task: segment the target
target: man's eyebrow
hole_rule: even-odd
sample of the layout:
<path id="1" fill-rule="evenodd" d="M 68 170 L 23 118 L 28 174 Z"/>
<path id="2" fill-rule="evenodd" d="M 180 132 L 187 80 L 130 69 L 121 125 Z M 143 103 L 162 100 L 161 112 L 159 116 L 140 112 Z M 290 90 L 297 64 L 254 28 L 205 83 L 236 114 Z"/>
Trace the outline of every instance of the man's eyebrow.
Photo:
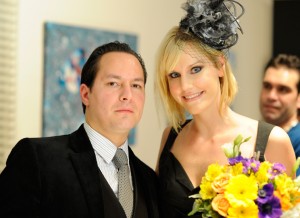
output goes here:
<path id="1" fill-rule="evenodd" d="M 115 79 L 121 80 L 123 78 L 121 76 L 113 74 L 108 75 L 105 77 L 108 79 L 112 79 L 110 78 Z M 133 81 L 140 82 L 144 82 L 144 78 L 142 77 L 136 77 L 138 78 L 134 78 Z"/>
<path id="2" fill-rule="evenodd" d="M 117 75 L 111 74 L 110 74 L 105 77 L 109 79 L 111 78 L 116 79 L 121 79 L 121 77 Z"/>
<path id="3" fill-rule="evenodd" d="M 263 84 L 271 84 L 271 83 L 267 81 L 263 81 Z"/>
<path id="4" fill-rule="evenodd" d="M 290 86 L 284 85 L 278 85 L 279 88 L 285 88 L 291 90 L 292 88 Z"/>
<path id="5" fill-rule="evenodd" d="M 134 81 L 140 82 L 144 82 L 144 79 L 142 78 L 135 78 Z"/>

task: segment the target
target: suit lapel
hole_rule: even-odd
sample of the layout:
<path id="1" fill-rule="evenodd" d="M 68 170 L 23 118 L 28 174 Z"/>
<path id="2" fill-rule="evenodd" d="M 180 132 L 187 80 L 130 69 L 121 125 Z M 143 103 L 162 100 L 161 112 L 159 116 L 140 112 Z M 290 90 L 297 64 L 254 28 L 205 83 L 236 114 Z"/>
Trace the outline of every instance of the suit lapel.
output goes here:
<path id="1" fill-rule="evenodd" d="M 70 158 L 73 164 L 74 168 L 77 173 L 80 182 L 85 195 L 88 207 L 92 217 L 103 217 L 104 212 L 103 203 L 101 198 L 102 194 L 101 186 L 99 176 L 99 170 L 97 166 L 95 155 L 91 144 L 85 131 L 82 125 L 78 130 L 71 135 L 71 147 L 75 152 L 70 154 Z"/>
<path id="2" fill-rule="evenodd" d="M 139 190 L 137 186 L 137 179 L 135 170 L 134 161 L 132 161 L 133 157 L 133 154 L 132 156 L 130 151 L 129 153 L 130 167 L 132 179 L 134 191 L 134 201 L 132 217 L 136 217 L 137 209 L 138 209 L 137 206 L 139 200 L 138 196 L 139 194 L 138 192 Z"/>
<path id="3" fill-rule="evenodd" d="M 142 168 L 141 164 L 130 148 L 129 149 L 129 153 L 131 170 L 134 187 L 134 204 L 133 217 L 135 217 L 139 218 L 140 217 L 147 218 L 158 217 L 153 215 L 155 212 L 154 213 L 155 208 L 153 205 L 152 199 L 155 194 L 156 193 L 153 193 L 154 190 L 150 188 L 151 184 L 148 184 L 148 182 L 152 183 L 153 182 L 152 178 L 147 177 L 147 173 L 144 168 Z"/>

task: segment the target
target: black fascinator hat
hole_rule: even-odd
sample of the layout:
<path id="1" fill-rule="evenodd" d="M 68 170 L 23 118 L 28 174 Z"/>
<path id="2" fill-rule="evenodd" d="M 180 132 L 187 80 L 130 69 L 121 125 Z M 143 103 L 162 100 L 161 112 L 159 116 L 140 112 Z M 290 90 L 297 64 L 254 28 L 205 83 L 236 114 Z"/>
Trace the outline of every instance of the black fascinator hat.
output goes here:
<path id="1" fill-rule="evenodd" d="M 243 15 L 244 9 L 242 5 L 236 1 L 232 0 L 186 0 L 188 1 L 181 6 L 188 14 L 181 20 L 180 24 L 180 28 L 185 31 L 189 31 L 197 37 L 206 44 L 214 49 L 219 50 L 227 49 L 235 45 L 238 39 L 238 35 L 237 33 L 238 29 L 242 34 L 242 30 L 237 20 Z M 239 16 L 237 14 L 237 10 L 236 6 L 239 6 L 241 11 Z"/>

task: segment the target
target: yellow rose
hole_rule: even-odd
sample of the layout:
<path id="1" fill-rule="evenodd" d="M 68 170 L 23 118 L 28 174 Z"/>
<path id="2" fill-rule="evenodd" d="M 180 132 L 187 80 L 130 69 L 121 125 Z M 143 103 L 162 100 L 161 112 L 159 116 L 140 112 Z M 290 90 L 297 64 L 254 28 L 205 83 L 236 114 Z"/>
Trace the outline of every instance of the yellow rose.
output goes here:
<path id="1" fill-rule="evenodd" d="M 230 178 L 230 174 L 224 173 L 222 174 L 215 178 L 215 179 L 212 184 L 212 187 L 215 192 L 220 193 L 224 193 L 225 189 L 225 187 L 226 187 L 228 183 Z"/>
<path id="2" fill-rule="evenodd" d="M 212 208 L 220 214 L 221 216 L 226 217 L 227 215 L 228 207 L 229 209 L 230 205 L 228 201 L 225 197 L 224 194 L 219 194 L 213 199 L 212 204 Z"/>

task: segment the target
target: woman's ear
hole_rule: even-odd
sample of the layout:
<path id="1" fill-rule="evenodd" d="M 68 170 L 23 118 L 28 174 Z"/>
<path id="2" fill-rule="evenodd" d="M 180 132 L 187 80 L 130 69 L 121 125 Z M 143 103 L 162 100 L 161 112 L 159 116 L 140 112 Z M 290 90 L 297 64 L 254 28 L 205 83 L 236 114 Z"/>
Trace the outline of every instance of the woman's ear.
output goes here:
<path id="1" fill-rule="evenodd" d="M 86 106 L 90 105 L 89 104 L 89 98 L 90 88 L 85 84 L 81 84 L 80 87 L 80 95 L 82 103 Z"/>

